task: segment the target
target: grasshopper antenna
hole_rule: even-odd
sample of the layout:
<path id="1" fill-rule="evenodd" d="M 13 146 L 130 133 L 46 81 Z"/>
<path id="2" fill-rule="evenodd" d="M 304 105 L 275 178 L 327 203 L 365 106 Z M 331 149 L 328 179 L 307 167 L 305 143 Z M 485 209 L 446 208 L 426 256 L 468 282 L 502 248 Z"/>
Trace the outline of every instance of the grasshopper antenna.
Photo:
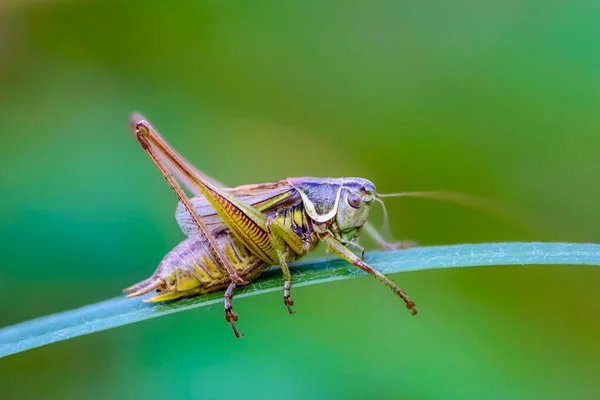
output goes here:
<path id="1" fill-rule="evenodd" d="M 378 195 L 378 199 L 393 197 L 409 197 L 432 198 L 447 201 L 458 204 L 475 207 L 494 214 L 501 213 L 508 217 L 510 213 L 506 210 L 504 205 L 492 201 L 484 198 L 457 192 L 435 191 L 417 191 L 413 192 L 404 192 L 389 194 L 382 194 Z"/>
<path id="2" fill-rule="evenodd" d="M 438 191 L 416 191 L 414 192 L 404 192 L 388 194 L 380 194 L 376 197 L 379 199 L 394 197 L 410 197 L 431 198 L 445 201 L 465 206 L 473 207 L 490 214 L 514 221 L 522 221 L 531 220 L 530 216 L 525 213 L 510 209 L 505 205 L 501 203 L 493 201 L 489 199 L 458 192 Z"/>
<path id="3" fill-rule="evenodd" d="M 387 209 L 384 202 L 381 198 L 375 196 L 374 200 L 381 204 L 383 211 L 383 218 L 382 231 L 383 235 L 387 237 L 391 237 L 391 233 Z"/>

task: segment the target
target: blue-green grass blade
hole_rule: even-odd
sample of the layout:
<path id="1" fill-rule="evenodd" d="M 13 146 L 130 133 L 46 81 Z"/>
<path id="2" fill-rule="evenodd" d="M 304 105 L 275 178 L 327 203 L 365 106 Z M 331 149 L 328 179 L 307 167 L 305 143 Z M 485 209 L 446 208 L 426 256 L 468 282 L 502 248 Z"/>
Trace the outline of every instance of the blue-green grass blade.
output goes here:
<path id="1" fill-rule="evenodd" d="M 366 261 L 385 274 L 433 269 L 467 267 L 547 264 L 554 265 L 600 265 L 600 244 L 545 243 L 493 243 L 422 247 L 405 250 L 385 252 L 371 252 L 367 254 Z M 0 358 L 13 354 L 52 343 L 185 310 L 216 304 L 222 301 L 221 292 L 167 303 L 143 303 L 140 298 L 127 299 L 124 295 L 76 309 L 49 315 L 0 329 Z M 327 260 L 320 259 L 292 265 L 294 287 L 309 285 L 364 276 L 363 272 L 340 260 Z M 244 297 L 281 290 L 283 282 L 278 269 L 274 268 L 249 285 L 236 291 L 236 300 Z"/>

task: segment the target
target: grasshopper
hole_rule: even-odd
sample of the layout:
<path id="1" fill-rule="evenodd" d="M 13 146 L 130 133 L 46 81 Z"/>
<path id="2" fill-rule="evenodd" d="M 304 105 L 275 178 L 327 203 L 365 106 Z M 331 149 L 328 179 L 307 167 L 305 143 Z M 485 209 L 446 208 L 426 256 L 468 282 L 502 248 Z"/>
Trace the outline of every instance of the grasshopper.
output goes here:
<path id="1" fill-rule="evenodd" d="M 135 112 L 130 118 L 130 127 L 136 139 L 175 192 L 179 200 L 176 210 L 176 219 L 187 238 L 164 257 L 152 276 L 123 290 L 131 297 L 141 296 L 156 289 L 157 295 L 144 301 L 159 302 L 224 290 L 225 320 L 230 323 L 236 337 L 243 337 L 234 324 L 239 319 L 231 304 L 235 287 L 247 284 L 272 265 L 280 265 L 284 280 L 283 299 L 289 313 L 294 313 L 291 307 L 294 303 L 290 295 L 292 283 L 289 264 L 311 252 L 320 242 L 332 253 L 378 279 L 402 299 L 413 316 L 417 314 L 415 303 L 397 284 L 364 261 L 364 249 L 357 242 L 363 228 L 384 250 L 412 247 L 412 242 L 389 243 L 367 222 L 372 205 L 383 197 L 413 195 L 436 196 L 435 192 L 405 193 L 386 195 L 378 194 L 375 186 L 370 180 L 359 178 L 328 178 L 300 177 L 288 178 L 275 183 L 252 184 L 228 188 L 196 169 L 169 145 L 147 120 Z M 189 199 L 179 182 L 195 196 Z M 361 253 L 360 257 L 348 248 L 357 248 Z"/>

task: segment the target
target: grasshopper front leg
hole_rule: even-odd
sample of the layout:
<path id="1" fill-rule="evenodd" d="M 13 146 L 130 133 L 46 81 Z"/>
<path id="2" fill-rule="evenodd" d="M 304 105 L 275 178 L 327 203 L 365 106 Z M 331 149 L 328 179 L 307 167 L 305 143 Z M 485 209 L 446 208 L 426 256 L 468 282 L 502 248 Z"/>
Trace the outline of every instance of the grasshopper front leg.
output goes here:
<path id="1" fill-rule="evenodd" d="M 341 258 L 366 272 L 379 280 L 389 287 L 405 302 L 406 306 L 411 312 L 412 315 L 416 315 L 418 312 L 413 301 L 396 283 L 363 261 L 335 238 L 329 231 L 319 233 L 320 240 L 325 243 L 332 252 Z"/>

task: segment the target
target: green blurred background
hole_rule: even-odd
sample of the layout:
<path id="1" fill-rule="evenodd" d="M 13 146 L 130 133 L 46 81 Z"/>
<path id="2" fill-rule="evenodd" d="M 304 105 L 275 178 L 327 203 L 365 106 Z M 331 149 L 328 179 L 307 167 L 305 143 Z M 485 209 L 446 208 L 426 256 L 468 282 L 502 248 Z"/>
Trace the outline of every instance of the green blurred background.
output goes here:
<path id="1" fill-rule="evenodd" d="M 152 272 L 164 254 L 184 238 L 174 220 L 175 195 L 127 131 L 128 113 L 141 110 L 175 147 L 203 171 L 230 185 L 278 180 L 290 176 L 359 176 L 371 179 L 381 192 L 440 189 L 460 191 L 488 197 L 523 211 L 532 218 L 509 221 L 471 209 L 424 199 L 391 199 L 387 204 L 395 238 L 416 240 L 423 245 L 526 240 L 599 242 L 600 56 L 600 9 L 594 1 L 303 1 L 179 1 L 35 1 L 3 0 L 0 10 L 0 206 L 0 326 L 110 298 Z M 235 301 L 245 339 L 235 340 L 219 306 L 181 313 L 39 348 L 0 360 L 2 398 L 170 398 L 527 399 L 598 398 L 600 394 L 600 269 L 550 266 L 481 268 L 407 273 L 393 276 L 417 301 L 421 315 L 411 319 L 402 305 L 375 280 L 366 278 L 295 289 L 296 316 L 287 315 L 279 292 Z"/>

